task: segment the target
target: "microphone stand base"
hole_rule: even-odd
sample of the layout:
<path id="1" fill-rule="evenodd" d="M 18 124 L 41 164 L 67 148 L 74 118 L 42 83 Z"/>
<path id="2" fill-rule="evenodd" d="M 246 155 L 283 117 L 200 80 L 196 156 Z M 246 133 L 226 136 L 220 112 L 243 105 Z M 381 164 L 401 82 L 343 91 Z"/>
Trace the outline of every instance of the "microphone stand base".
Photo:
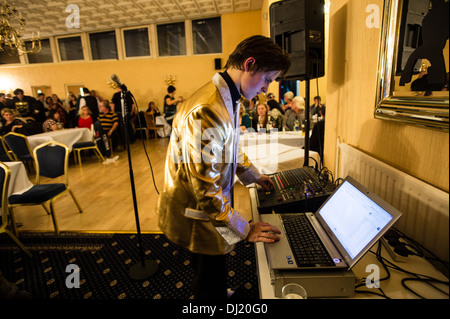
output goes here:
<path id="1" fill-rule="evenodd" d="M 143 264 L 141 261 L 130 267 L 129 274 L 130 277 L 135 280 L 143 280 L 148 278 L 154 275 L 158 269 L 159 266 L 157 262 L 153 260 L 147 259 L 146 259 Z"/>

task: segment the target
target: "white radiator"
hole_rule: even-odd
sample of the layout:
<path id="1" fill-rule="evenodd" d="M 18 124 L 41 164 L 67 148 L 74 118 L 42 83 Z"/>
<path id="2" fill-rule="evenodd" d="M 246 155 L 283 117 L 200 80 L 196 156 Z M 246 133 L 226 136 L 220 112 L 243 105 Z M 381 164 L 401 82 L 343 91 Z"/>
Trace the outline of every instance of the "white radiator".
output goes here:
<path id="1" fill-rule="evenodd" d="M 338 143 L 338 148 L 336 160 L 336 178 L 344 178 L 349 175 L 399 210 L 403 215 L 399 221 L 394 226 L 424 246 L 445 261 L 449 261 L 449 194 L 386 164 L 344 143 Z"/>

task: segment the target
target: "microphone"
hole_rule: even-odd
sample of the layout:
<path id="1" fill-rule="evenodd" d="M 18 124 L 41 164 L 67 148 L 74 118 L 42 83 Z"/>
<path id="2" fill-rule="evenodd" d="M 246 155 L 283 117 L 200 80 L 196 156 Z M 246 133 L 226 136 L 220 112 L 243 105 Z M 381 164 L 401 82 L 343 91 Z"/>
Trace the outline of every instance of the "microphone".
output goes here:
<path id="1" fill-rule="evenodd" d="M 122 91 L 127 92 L 128 92 L 128 90 L 126 86 L 119 78 L 116 74 L 112 74 L 110 78 L 111 80 L 112 81 L 118 85 L 122 90 Z"/>

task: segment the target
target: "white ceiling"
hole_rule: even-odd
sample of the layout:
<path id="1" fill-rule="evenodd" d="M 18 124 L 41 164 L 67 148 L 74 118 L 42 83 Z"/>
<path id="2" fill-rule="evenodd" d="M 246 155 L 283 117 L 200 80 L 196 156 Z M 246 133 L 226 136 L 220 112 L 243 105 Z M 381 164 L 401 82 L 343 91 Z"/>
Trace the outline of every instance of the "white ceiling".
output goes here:
<path id="1" fill-rule="evenodd" d="M 262 0 L 97 0 L 93 1 L 83 0 L 8 0 L 8 3 L 16 6 L 26 20 L 26 24 L 23 33 L 23 37 L 30 37 L 32 32 L 39 31 L 41 37 L 115 28 L 140 25 L 164 23 L 216 16 L 223 14 L 261 9 Z M 66 20 L 72 11 L 66 12 L 68 4 L 75 4 L 79 7 L 80 13 L 79 28 L 67 28 Z"/>

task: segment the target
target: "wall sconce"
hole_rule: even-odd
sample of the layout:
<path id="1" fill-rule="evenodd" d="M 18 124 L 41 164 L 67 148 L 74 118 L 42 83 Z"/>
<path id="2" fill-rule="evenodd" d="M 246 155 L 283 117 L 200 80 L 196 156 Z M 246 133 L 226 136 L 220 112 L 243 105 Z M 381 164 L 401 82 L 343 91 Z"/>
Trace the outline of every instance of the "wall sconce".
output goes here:
<path id="1" fill-rule="evenodd" d="M 167 86 L 174 85 L 176 81 L 176 75 L 165 75 L 165 78 L 164 79 Z"/>

